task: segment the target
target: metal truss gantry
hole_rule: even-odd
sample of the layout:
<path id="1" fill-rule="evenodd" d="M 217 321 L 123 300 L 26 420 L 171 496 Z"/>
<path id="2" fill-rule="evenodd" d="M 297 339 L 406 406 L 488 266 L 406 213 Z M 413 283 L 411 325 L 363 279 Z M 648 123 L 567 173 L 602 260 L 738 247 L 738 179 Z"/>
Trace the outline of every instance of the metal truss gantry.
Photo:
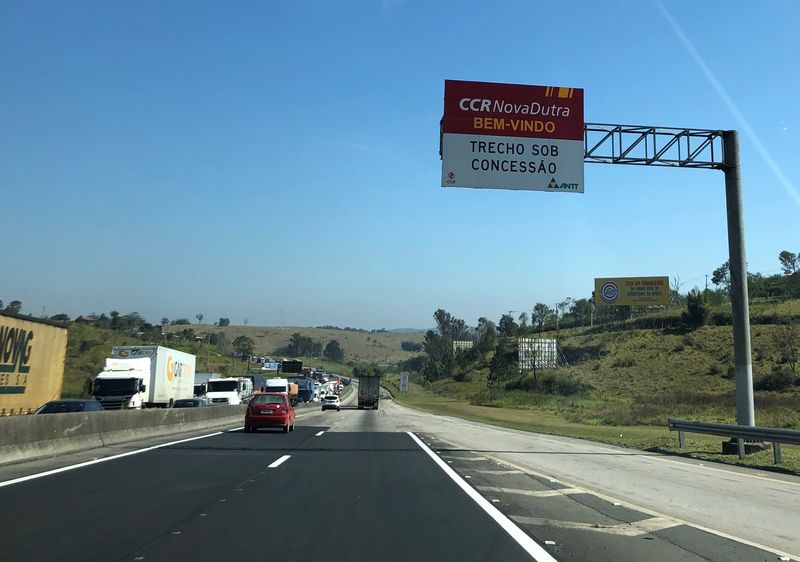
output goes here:
<path id="1" fill-rule="evenodd" d="M 591 123 L 584 123 L 585 162 L 678 167 L 690 168 L 725 169 L 723 142 L 724 131 L 713 130 Z"/>

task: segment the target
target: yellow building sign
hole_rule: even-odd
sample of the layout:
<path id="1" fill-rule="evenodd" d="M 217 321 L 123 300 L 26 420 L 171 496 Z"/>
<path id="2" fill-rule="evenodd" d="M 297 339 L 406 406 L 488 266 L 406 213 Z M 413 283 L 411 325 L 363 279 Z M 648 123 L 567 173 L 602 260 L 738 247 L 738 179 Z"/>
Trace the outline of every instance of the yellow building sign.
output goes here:
<path id="1" fill-rule="evenodd" d="M 670 296 L 669 279 L 667 275 L 657 277 L 595 278 L 595 305 L 600 306 L 655 306 L 668 304 Z"/>

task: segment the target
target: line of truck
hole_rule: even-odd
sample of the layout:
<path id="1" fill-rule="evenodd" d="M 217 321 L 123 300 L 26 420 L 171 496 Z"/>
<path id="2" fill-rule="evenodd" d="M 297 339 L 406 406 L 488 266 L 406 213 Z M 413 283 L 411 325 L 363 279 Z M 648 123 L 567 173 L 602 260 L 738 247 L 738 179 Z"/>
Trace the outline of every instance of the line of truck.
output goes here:
<path id="1" fill-rule="evenodd" d="M 301 361 L 284 361 L 289 371 L 282 377 L 268 378 L 260 374 L 237 377 L 226 377 L 210 373 L 196 373 L 196 358 L 192 354 L 158 345 L 131 345 L 113 347 L 101 370 L 92 381 L 92 396 L 107 410 L 169 407 L 177 400 L 201 396 L 213 404 L 246 404 L 256 391 L 286 391 L 293 403 L 318 401 L 327 394 L 339 394 L 342 387 L 342 378 L 319 369 L 302 368 Z M 61 324 L 0 312 L 0 415 L 29 414 L 48 401 L 61 399 L 67 339 L 67 330 Z"/>

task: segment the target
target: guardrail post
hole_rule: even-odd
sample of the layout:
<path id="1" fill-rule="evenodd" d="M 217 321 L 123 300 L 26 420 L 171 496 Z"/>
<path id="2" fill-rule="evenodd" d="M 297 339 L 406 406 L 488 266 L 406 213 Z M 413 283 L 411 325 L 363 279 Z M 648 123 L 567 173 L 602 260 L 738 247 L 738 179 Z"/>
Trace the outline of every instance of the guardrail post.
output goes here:
<path id="1" fill-rule="evenodd" d="M 678 432 L 679 442 L 679 448 L 683 448 L 685 445 L 685 433 L 684 431 L 680 431 Z"/>
<path id="2" fill-rule="evenodd" d="M 777 464 L 781 464 L 782 462 L 782 458 L 780 446 L 780 443 L 776 442 L 773 442 L 774 463 Z"/>
<path id="3" fill-rule="evenodd" d="M 745 452 L 744 439 L 740 438 L 737 438 L 738 448 L 738 456 L 740 460 L 744 458 L 745 456 Z"/>

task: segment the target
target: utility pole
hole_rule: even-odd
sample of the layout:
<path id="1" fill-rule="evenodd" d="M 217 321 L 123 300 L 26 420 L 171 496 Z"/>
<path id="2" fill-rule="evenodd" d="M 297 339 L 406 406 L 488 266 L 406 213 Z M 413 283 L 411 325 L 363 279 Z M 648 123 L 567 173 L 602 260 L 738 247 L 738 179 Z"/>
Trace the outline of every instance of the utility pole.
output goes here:
<path id="1" fill-rule="evenodd" d="M 651 127 L 585 123 L 585 162 L 690 168 L 716 169 L 724 172 L 725 180 L 732 303 L 737 425 L 755 426 L 752 378 L 752 366 L 745 250 L 738 132 L 702 129 Z"/>
<path id="2" fill-rule="evenodd" d="M 749 309 L 744 232 L 738 131 L 724 131 L 722 136 L 724 153 L 724 166 L 730 262 L 731 292 L 736 390 L 736 419 L 738 425 L 755 426 Z"/>

